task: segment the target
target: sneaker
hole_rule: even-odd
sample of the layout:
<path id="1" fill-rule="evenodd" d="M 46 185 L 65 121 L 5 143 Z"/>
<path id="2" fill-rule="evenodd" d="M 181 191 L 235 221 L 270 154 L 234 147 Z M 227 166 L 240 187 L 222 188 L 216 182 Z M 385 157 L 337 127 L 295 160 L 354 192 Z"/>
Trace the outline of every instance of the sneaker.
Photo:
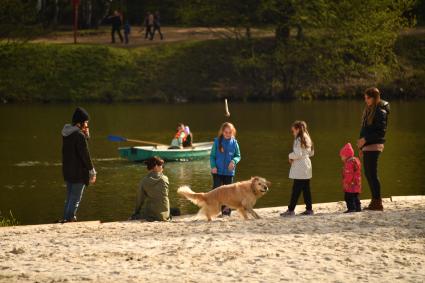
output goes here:
<path id="1" fill-rule="evenodd" d="M 314 211 L 312 210 L 307 210 L 301 213 L 300 214 L 300 215 L 304 215 L 309 216 L 314 215 Z"/>
<path id="2" fill-rule="evenodd" d="M 283 217 L 290 217 L 295 216 L 295 212 L 294 211 L 290 211 L 288 210 L 282 213 L 280 213 L 280 216 Z"/>

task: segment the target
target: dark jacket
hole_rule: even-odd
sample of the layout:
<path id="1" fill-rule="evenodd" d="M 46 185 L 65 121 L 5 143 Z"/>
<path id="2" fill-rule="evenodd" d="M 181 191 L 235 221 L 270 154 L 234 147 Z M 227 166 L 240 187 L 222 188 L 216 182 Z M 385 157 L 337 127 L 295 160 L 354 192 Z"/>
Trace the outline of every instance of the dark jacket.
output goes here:
<path id="1" fill-rule="evenodd" d="M 366 142 L 365 145 L 376 144 L 385 144 L 385 136 L 387 128 L 388 120 L 388 116 L 390 112 L 390 107 L 387 101 L 382 100 L 378 105 L 374 116 L 373 121 L 370 126 L 367 123 L 367 117 L 363 117 L 362 126 L 360 134 L 360 138 L 365 138 Z"/>
<path id="2" fill-rule="evenodd" d="M 115 15 L 110 18 L 110 21 L 113 27 L 118 28 L 122 25 L 122 23 L 121 16 L 119 15 Z"/>
<path id="3" fill-rule="evenodd" d="M 88 147 L 87 139 L 83 132 L 77 127 L 68 124 L 64 126 L 62 133 L 63 138 L 62 155 L 62 165 L 64 180 L 71 183 L 83 183 L 87 185 L 89 184 L 90 174 L 95 174 Z"/>

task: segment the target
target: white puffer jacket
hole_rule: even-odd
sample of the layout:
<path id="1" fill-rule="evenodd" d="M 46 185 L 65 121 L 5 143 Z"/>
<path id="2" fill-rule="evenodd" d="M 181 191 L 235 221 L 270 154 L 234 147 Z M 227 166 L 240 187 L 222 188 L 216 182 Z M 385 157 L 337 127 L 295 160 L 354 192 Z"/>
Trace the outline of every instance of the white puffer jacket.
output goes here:
<path id="1" fill-rule="evenodd" d="M 306 135 L 307 148 L 302 148 L 300 138 L 295 139 L 293 146 L 293 152 L 289 154 L 289 159 L 292 159 L 293 161 L 290 169 L 289 176 L 290 179 L 312 179 L 312 164 L 310 158 L 314 155 L 314 151 L 312 148 L 312 143 L 310 137 Z"/>

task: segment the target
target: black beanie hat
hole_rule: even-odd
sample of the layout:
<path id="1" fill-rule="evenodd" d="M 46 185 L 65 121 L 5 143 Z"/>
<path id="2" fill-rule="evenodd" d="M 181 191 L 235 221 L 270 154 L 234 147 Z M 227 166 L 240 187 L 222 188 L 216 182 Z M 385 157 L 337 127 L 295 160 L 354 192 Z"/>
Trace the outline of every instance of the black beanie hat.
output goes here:
<path id="1" fill-rule="evenodd" d="M 72 118 L 72 122 L 73 124 L 82 123 L 89 120 L 89 115 L 87 111 L 85 109 L 81 107 L 77 107 L 74 113 Z"/>

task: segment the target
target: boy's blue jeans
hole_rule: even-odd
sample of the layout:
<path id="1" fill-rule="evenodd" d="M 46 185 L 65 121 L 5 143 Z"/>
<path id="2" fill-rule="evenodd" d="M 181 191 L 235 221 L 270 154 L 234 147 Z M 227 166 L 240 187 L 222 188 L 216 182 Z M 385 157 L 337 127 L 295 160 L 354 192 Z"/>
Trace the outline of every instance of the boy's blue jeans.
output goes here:
<path id="1" fill-rule="evenodd" d="M 85 189 L 85 184 L 81 183 L 73 183 L 67 182 L 67 196 L 65 204 L 64 213 L 64 220 L 68 221 L 72 221 L 76 215 L 78 207 L 82 197 L 84 189 Z"/>

